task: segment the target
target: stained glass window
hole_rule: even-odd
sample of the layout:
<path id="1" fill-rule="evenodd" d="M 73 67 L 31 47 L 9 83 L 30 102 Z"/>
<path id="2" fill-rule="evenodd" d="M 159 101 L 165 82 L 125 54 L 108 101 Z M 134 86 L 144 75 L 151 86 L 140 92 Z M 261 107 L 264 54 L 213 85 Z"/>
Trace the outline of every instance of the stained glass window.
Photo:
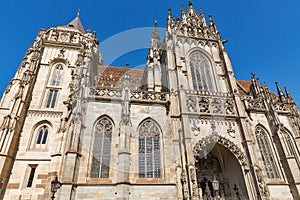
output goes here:
<path id="1" fill-rule="evenodd" d="M 210 63 L 208 59 L 205 55 L 202 54 L 198 51 L 196 51 L 191 54 L 189 58 L 190 62 L 190 67 L 192 79 L 193 88 L 194 90 L 215 92 L 216 88 L 213 76 L 212 68 Z"/>
<path id="2" fill-rule="evenodd" d="M 112 123 L 108 117 L 104 117 L 100 118 L 95 127 L 93 150 L 92 164 L 91 175 L 92 178 L 109 178 L 110 162 L 111 143 L 112 133 L 112 127 L 113 127 Z"/>
<path id="3" fill-rule="evenodd" d="M 139 177 L 142 178 L 158 178 L 161 176 L 160 161 L 160 131 L 157 124 L 155 123 L 151 120 L 147 120 L 141 124 L 138 130 L 139 130 Z"/>
<path id="4" fill-rule="evenodd" d="M 271 149 L 272 149 L 269 139 L 268 134 L 262 127 L 258 126 L 257 126 L 255 130 L 256 137 L 259 148 L 264 165 L 267 176 L 269 178 L 275 179 L 280 178 L 277 166 L 276 166 L 274 157 L 273 153 Z"/>

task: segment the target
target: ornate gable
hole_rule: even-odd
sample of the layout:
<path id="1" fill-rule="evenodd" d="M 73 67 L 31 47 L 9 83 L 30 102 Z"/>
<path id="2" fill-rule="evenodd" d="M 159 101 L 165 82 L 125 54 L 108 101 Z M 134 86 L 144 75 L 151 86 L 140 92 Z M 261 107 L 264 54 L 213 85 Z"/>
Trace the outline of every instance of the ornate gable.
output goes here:
<path id="1" fill-rule="evenodd" d="M 176 17 L 176 21 L 174 25 L 175 32 L 179 35 L 191 37 L 195 37 L 207 39 L 212 39 L 217 40 L 220 38 L 219 33 L 216 28 L 215 24 L 213 21 L 211 15 L 210 18 L 210 24 L 211 25 L 207 26 L 205 18 L 201 8 L 199 15 L 198 13 L 193 7 L 191 1 L 189 4 L 189 8 L 185 11 L 183 5 L 181 8 L 181 17 L 183 18 Z"/>

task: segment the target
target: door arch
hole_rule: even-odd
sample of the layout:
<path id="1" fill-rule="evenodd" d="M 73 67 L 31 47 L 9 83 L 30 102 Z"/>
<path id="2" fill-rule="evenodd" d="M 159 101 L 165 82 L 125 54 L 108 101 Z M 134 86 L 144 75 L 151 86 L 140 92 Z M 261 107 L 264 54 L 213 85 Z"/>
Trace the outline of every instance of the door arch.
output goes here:
<path id="1" fill-rule="evenodd" d="M 217 196 L 221 197 L 221 199 L 248 199 L 248 193 L 245 180 L 245 173 L 248 173 L 248 163 L 242 151 L 232 142 L 220 136 L 213 136 L 209 138 L 204 138 L 197 143 L 194 148 L 195 163 L 197 179 L 197 183 L 199 190 L 199 192 L 203 199 L 206 200 L 212 199 Z M 219 184 L 219 189 L 217 193 L 213 187 L 213 181 L 217 180 Z"/>

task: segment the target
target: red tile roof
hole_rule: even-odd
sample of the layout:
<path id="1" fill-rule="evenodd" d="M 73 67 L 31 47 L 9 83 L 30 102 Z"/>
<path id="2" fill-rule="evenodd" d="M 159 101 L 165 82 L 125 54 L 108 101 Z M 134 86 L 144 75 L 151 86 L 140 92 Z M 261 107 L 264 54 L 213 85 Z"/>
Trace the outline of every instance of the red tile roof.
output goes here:
<path id="1" fill-rule="evenodd" d="M 122 68 L 110 66 L 100 66 L 98 70 L 98 86 L 101 87 L 118 87 L 119 84 L 122 84 L 123 80 L 122 78 L 125 74 L 126 68 Z M 128 71 L 129 75 L 130 88 L 135 90 L 140 88 L 142 83 L 141 83 L 144 71 L 145 70 L 135 69 L 130 69 L 129 67 Z"/>

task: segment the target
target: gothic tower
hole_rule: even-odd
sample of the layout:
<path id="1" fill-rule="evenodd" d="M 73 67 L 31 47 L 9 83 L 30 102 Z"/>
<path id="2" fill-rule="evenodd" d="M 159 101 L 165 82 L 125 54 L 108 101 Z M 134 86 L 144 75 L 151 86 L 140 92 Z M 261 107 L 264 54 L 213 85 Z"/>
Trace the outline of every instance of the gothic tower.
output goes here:
<path id="1" fill-rule="evenodd" d="M 95 84 L 95 78 L 101 57 L 98 50 L 98 42 L 95 37 L 95 33 L 85 32 L 81 23 L 79 15 L 67 25 L 40 31 L 33 44 L 27 52 L 16 74 L 9 84 L 1 100 L 1 178 L 1 200 L 5 194 L 5 199 L 35 199 L 39 198 L 48 199 L 50 192 L 50 183 L 56 176 L 63 177 L 64 181 L 69 182 L 73 181 L 71 173 L 63 164 L 69 167 L 79 156 L 76 142 L 70 142 L 78 139 L 77 125 L 80 121 L 79 117 L 83 109 L 79 99 L 83 97 L 85 85 L 89 86 Z M 67 134 L 67 126 L 72 127 L 72 132 Z M 31 188 L 35 183 L 35 191 Z M 18 188 L 18 192 L 13 191 Z"/>

